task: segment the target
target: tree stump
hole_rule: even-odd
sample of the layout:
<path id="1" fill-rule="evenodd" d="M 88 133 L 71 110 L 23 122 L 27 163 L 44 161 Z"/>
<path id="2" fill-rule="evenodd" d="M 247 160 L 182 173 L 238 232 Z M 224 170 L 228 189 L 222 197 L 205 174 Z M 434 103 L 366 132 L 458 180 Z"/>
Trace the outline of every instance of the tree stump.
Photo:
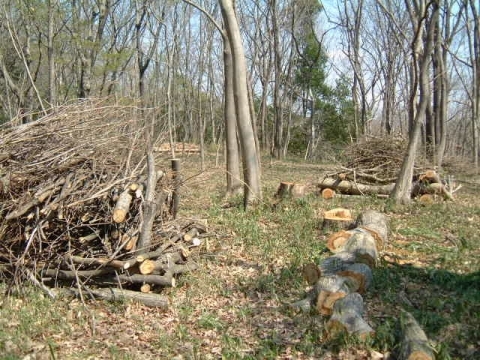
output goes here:
<path id="1" fill-rule="evenodd" d="M 351 212 L 349 209 L 341 208 L 335 208 L 324 212 L 323 217 L 322 229 L 325 231 L 335 231 L 347 228 L 353 224 L 353 220 Z"/>

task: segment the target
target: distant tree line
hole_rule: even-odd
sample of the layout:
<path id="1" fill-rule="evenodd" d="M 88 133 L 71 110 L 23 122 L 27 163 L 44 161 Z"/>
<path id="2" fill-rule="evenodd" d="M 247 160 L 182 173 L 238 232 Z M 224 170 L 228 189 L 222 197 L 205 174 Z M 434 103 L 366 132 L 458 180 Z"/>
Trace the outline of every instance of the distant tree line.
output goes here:
<path id="1" fill-rule="evenodd" d="M 368 135 L 402 134 L 418 136 L 419 142 L 414 150 L 422 149 L 435 165 L 441 165 L 447 155 L 463 157 L 478 167 L 480 122 L 480 25 L 478 0 L 341 0 L 328 7 L 316 0 L 231 1 L 240 29 L 246 63 L 248 96 L 253 129 L 258 148 L 279 159 L 293 153 L 312 159 L 324 153 L 326 144 L 332 149 Z M 225 115 L 226 95 L 224 44 L 227 31 L 222 13 L 223 1 L 139 0 L 0 0 L 0 122 L 16 119 L 19 123 L 33 121 L 54 106 L 79 98 L 109 96 L 116 101 L 138 101 L 143 106 L 161 108 L 164 114 L 159 121 L 170 129 L 171 140 L 217 145 L 227 137 Z"/>

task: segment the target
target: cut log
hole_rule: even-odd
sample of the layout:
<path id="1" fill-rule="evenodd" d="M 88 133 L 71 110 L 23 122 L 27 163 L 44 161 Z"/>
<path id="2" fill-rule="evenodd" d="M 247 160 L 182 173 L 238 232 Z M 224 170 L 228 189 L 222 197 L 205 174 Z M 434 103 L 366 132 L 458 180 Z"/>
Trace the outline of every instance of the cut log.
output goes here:
<path id="1" fill-rule="evenodd" d="M 394 188 L 395 184 L 380 185 L 367 185 L 345 180 L 343 180 L 336 178 L 327 177 L 320 181 L 319 185 L 317 186 L 321 189 L 329 188 L 334 190 L 339 193 L 353 195 L 389 195 Z"/>
<path id="2" fill-rule="evenodd" d="M 325 277 L 320 278 L 315 285 L 315 290 L 318 294 L 316 306 L 320 314 L 329 315 L 332 313 L 334 303 L 338 300 L 353 292 L 357 291 L 360 285 L 356 279 L 352 277 L 345 277 L 337 275 Z"/>
<path id="3" fill-rule="evenodd" d="M 425 194 L 438 195 L 442 196 L 445 199 L 454 200 L 453 196 L 446 188 L 443 184 L 439 183 L 426 184 L 421 182 L 418 182 L 413 185 L 412 193 L 412 197 L 417 197 Z"/>
<path id="4" fill-rule="evenodd" d="M 125 235 L 122 242 L 128 241 L 125 246 L 125 250 L 127 251 L 131 251 L 135 249 L 136 248 L 136 244 L 138 240 L 138 235 L 133 236 Z"/>
<path id="5" fill-rule="evenodd" d="M 357 228 L 351 231 L 354 233 L 342 247 L 343 251 L 353 254 L 355 257 L 355 262 L 367 264 L 370 267 L 375 267 L 377 262 L 378 257 L 378 253 L 377 246 L 375 239 L 370 233 L 360 228 Z"/>
<path id="6" fill-rule="evenodd" d="M 329 188 L 324 188 L 321 193 L 323 199 L 327 200 L 330 199 L 334 198 L 335 194 L 336 194 L 335 191 Z"/>
<path id="7" fill-rule="evenodd" d="M 333 275 L 342 270 L 346 269 L 351 264 L 355 263 L 356 257 L 354 254 L 346 252 L 340 252 L 323 260 L 318 266 L 322 276 L 329 276 Z"/>
<path id="8" fill-rule="evenodd" d="M 92 277 L 101 276 L 115 272 L 115 268 L 103 268 L 95 270 L 90 270 L 74 271 L 54 269 L 45 269 L 40 272 L 42 276 L 56 278 L 64 280 L 75 280 L 78 278 L 88 278 Z"/>
<path id="9" fill-rule="evenodd" d="M 341 251 L 337 249 L 342 248 L 342 247 L 348 240 L 353 233 L 350 231 L 341 230 L 341 231 L 336 232 L 329 236 L 327 240 L 327 248 L 334 253 Z"/>
<path id="10" fill-rule="evenodd" d="M 335 302 L 332 315 L 326 326 L 329 337 L 334 337 L 345 332 L 357 336 L 359 339 L 364 340 L 375 333 L 374 331 L 370 326 L 362 317 L 364 312 L 363 300 L 360 294 L 356 293 L 352 293 Z"/>
<path id="11" fill-rule="evenodd" d="M 193 238 L 197 237 L 199 234 L 199 232 L 197 228 L 195 227 L 193 227 L 186 233 L 185 234 L 183 238 L 184 238 L 184 241 L 189 242 L 191 242 Z"/>
<path id="12" fill-rule="evenodd" d="M 132 196 L 129 191 L 130 190 L 125 190 L 120 194 L 113 212 L 113 221 L 116 223 L 120 223 L 124 222 L 129 211 L 130 205 L 132 200 Z"/>
<path id="13" fill-rule="evenodd" d="M 143 275 L 139 274 L 129 275 L 117 275 L 117 279 L 123 282 L 134 283 L 141 283 L 141 284 L 145 283 L 158 285 L 166 287 L 175 287 L 175 279 L 171 273 L 167 273 L 163 276 L 157 275 Z"/>
<path id="14" fill-rule="evenodd" d="M 388 239 L 388 220 L 385 214 L 372 210 L 367 210 L 359 215 L 356 220 L 356 226 L 366 230 L 373 236 L 377 244 L 377 250 L 381 250 L 384 246 Z"/>
<path id="15" fill-rule="evenodd" d="M 429 184 L 426 188 L 426 193 L 431 194 L 436 194 L 440 195 L 445 199 L 451 200 L 453 201 L 454 200 L 453 196 L 446 188 L 443 184 L 439 183 L 431 183 L 433 184 Z"/>
<path id="16" fill-rule="evenodd" d="M 140 263 L 139 268 L 141 274 L 146 275 L 153 273 L 153 272 L 155 268 L 155 262 L 151 260 L 147 259 L 144 261 Z"/>
<path id="17" fill-rule="evenodd" d="M 421 204 L 428 205 L 435 203 L 433 195 L 429 194 L 422 194 L 418 199 L 418 200 Z"/>
<path id="18" fill-rule="evenodd" d="M 430 183 L 437 183 L 441 184 L 442 182 L 438 173 L 434 170 L 426 170 L 425 173 L 424 173 L 419 176 L 419 180 Z"/>
<path id="19" fill-rule="evenodd" d="M 151 291 L 151 285 L 149 284 L 143 284 L 140 289 L 141 292 L 144 293 L 150 293 Z"/>
<path id="20" fill-rule="evenodd" d="M 354 279 L 358 282 L 359 286 L 356 291 L 362 294 L 366 291 L 371 284 L 373 279 L 373 276 L 371 268 L 368 265 L 360 263 L 356 263 L 350 265 L 344 270 L 338 272 L 338 275 L 345 277 L 350 277 Z"/>
<path id="21" fill-rule="evenodd" d="M 71 261 L 77 264 L 88 265 L 108 266 L 111 267 L 118 269 L 122 269 L 124 264 L 124 262 L 123 261 L 105 258 L 85 258 L 77 256 L 72 256 L 68 254 L 67 253 L 64 257 L 64 258 L 67 262 Z"/>
<path id="22" fill-rule="evenodd" d="M 435 357 L 426 335 L 413 316 L 407 312 L 402 312 L 399 320 L 401 332 L 401 339 L 398 360 L 433 360 Z"/>

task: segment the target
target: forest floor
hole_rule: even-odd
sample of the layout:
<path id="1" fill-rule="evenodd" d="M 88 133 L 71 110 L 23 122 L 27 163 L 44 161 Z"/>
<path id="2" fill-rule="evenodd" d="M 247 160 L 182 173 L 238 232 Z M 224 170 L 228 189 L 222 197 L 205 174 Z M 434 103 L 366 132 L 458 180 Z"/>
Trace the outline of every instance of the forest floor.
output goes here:
<path id="1" fill-rule="evenodd" d="M 51 300 L 35 289 L 30 289 L 27 296 L 0 296 L 0 359 L 344 359 L 388 359 L 396 349 L 395 324 L 402 309 L 410 311 L 421 324 L 432 343 L 438 359 L 479 359 L 480 352 L 480 177 L 456 177 L 465 181 L 454 202 L 440 202 L 426 206 L 416 203 L 400 208 L 390 207 L 386 200 L 363 196 L 337 198 L 327 201 L 314 194 L 273 207 L 273 196 L 280 182 L 287 181 L 314 184 L 333 165 L 308 164 L 301 161 L 263 162 L 263 180 L 264 202 L 249 212 L 242 211 L 240 198 L 234 199 L 230 207 L 225 207 L 221 195 L 225 185 L 224 169 L 210 163 L 205 172 L 199 173 L 199 159 L 192 155 L 182 160 L 186 181 L 182 191 L 180 217 L 207 218 L 210 233 L 215 234 L 204 245 L 198 259 L 200 269 L 178 278 L 176 287 L 162 290 L 170 299 L 171 307 L 166 312 L 130 302 L 117 303 L 63 299 Z M 299 313 L 288 305 L 303 298 L 308 288 L 302 279 L 301 270 L 303 265 L 329 256 L 325 246 L 326 233 L 321 230 L 320 213 L 337 206 L 351 208 L 355 215 L 367 209 L 375 209 L 386 213 L 390 223 L 390 239 L 374 272 L 374 283 L 365 296 L 366 318 L 375 330 L 375 337 L 362 343 L 348 336 L 332 339 L 325 337 L 324 326 L 326 318 L 314 313 Z"/>

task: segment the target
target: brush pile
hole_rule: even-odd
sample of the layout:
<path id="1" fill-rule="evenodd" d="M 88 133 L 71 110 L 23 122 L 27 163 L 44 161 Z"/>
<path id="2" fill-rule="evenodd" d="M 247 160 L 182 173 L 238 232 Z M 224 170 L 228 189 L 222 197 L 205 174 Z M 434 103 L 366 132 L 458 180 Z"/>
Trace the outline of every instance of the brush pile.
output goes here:
<path id="1" fill-rule="evenodd" d="M 347 147 L 344 152 L 344 156 L 346 160 L 339 173 L 343 174 L 345 179 L 368 184 L 387 184 L 395 182 L 401 167 L 407 146 L 407 139 L 400 137 L 384 137 L 380 138 L 370 137 L 367 139 L 354 143 Z"/>
<path id="2" fill-rule="evenodd" d="M 407 143 L 406 139 L 395 137 L 386 137 L 384 138 L 374 138 L 350 145 L 344 152 L 346 159 L 345 166 L 340 166 L 340 170 L 330 173 L 323 177 L 317 185 L 324 199 L 330 199 L 338 193 L 349 195 L 370 195 L 382 197 L 388 197 L 393 190 L 404 159 Z M 447 200 L 453 200 L 452 194 L 461 187 L 455 185 L 451 177 L 445 181 L 433 170 L 428 168 L 424 160 L 419 155 L 415 162 L 416 166 L 414 169 L 412 198 L 419 198 L 422 203 L 434 203 L 436 195 Z"/>
<path id="3" fill-rule="evenodd" d="M 57 108 L 37 121 L 18 126 L 5 125 L 0 131 L 0 274 L 20 285 L 27 279 L 38 286 L 74 284 L 79 288 L 94 285 L 102 287 L 132 287 L 149 293 L 152 286 L 174 286 L 175 275 L 196 268 L 190 259 L 190 249 L 202 243 L 198 236 L 206 231 L 206 225 L 198 220 L 174 220 L 176 210 L 172 207 L 179 202 L 174 196 L 180 181 L 177 172 L 158 168 L 165 160 L 156 159 L 154 191 L 156 208 L 150 232 L 150 246 L 138 249 L 137 240 L 141 236 L 148 210 L 145 206 L 148 183 L 145 132 L 145 119 L 154 119 L 160 117 L 152 110 L 141 110 L 133 106 L 112 105 L 101 100 L 81 102 Z M 149 122 L 152 132 L 163 134 L 159 125 Z"/>

